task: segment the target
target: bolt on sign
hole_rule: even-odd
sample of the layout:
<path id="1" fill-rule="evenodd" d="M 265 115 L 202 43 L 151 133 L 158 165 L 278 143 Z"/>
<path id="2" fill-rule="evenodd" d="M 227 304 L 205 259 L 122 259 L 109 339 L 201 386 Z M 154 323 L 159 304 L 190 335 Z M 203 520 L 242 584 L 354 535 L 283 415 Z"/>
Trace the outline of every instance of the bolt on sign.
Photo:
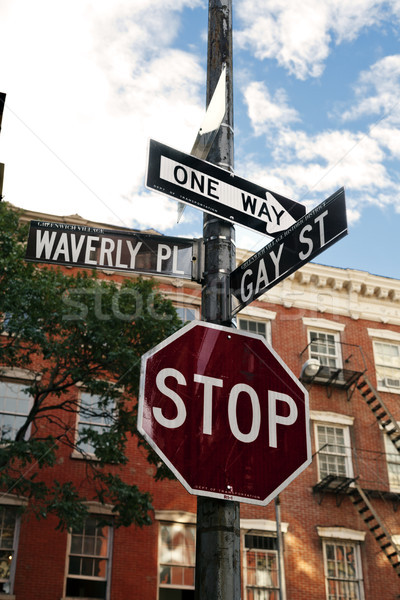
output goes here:
<path id="1" fill-rule="evenodd" d="M 165 275 L 191 279 L 193 263 L 196 259 L 194 252 L 194 240 L 167 237 L 156 235 L 137 233 L 130 231 L 121 231 L 62 223 L 53 223 L 38 221 L 31 221 L 25 260 L 97 269 L 97 268 L 121 271 L 131 271 L 143 273 Z"/>
<path id="2" fill-rule="evenodd" d="M 308 392 L 263 337 L 209 323 L 194 321 L 184 327 L 151 350 L 142 357 L 138 420 L 138 430 L 174 473 L 188 491 L 193 494 L 265 505 L 281 491 L 311 463 Z"/>

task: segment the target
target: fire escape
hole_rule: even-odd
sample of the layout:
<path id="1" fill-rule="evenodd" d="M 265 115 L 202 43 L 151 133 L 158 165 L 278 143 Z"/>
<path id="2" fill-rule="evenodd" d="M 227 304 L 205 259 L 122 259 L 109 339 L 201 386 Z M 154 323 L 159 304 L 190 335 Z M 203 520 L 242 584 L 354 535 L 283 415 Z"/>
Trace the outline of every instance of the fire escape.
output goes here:
<path id="1" fill-rule="evenodd" d="M 335 494 L 337 505 L 341 503 L 344 497 L 348 497 L 399 577 L 400 577 L 400 549 L 395 543 L 392 535 L 373 505 L 371 499 L 378 498 L 392 502 L 394 510 L 397 510 L 400 503 L 400 493 L 388 491 L 388 486 L 376 483 L 380 478 L 380 474 L 386 471 L 386 454 L 377 452 L 353 449 L 359 472 L 367 472 L 371 465 L 375 463 L 375 475 L 370 481 L 363 476 L 363 486 L 358 483 L 359 477 L 347 477 L 331 474 L 327 475 L 312 488 L 320 504 L 326 493 Z M 321 364 L 317 357 L 312 355 L 312 341 L 301 353 L 301 358 L 311 355 L 303 364 L 300 379 L 308 388 L 315 384 L 327 387 L 327 396 L 331 397 L 333 387 L 340 388 L 346 391 L 347 399 L 350 400 L 354 392 L 358 389 L 382 430 L 391 441 L 396 451 L 400 454 L 400 428 L 381 396 L 371 383 L 365 374 L 367 369 L 362 351 L 359 346 L 340 343 L 343 366 Z"/>

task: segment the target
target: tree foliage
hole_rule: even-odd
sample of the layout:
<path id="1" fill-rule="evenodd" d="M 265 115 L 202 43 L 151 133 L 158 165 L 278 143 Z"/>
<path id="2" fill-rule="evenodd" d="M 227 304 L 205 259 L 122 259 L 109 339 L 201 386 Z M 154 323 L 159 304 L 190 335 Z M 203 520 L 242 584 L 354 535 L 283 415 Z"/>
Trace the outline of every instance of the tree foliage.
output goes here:
<path id="1" fill-rule="evenodd" d="M 3 424 L 0 433 L 0 484 L 2 492 L 24 495 L 39 518 L 55 513 L 60 527 L 76 525 L 85 515 L 85 501 L 93 500 L 114 505 L 114 525 L 149 524 L 150 496 L 124 477 L 123 465 L 127 462 L 126 446 L 130 437 L 136 434 L 136 399 L 138 393 L 141 355 L 180 327 L 174 306 L 158 292 L 151 280 L 125 278 L 121 284 L 98 278 L 95 272 L 86 271 L 72 274 L 24 261 L 27 227 L 21 226 L 18 214 L 4 203 L 0 203 L 0 379 L 5 377 L 10 369 L 23 369 L 31 374 L 25 390 L 31 400 L 29 412 L 15 431 Z M 90 448 L 96 458 L 87 457 L 86 477 L 91 483 L 92 497 L 87 497 L 69 481 L 55 478 L 58 453 L 66 447 L 75 452 Z M 101 418 L 108 427 L 86 427 L 76 436 L 77 417 L 80 409 L 86 421 L 98 422 Z M 167 473 L 148 449 L 150 463 L 156 465 L 156 477 L 162 477 Z M 79 406 L 79 387 L 96 402 Z"/>

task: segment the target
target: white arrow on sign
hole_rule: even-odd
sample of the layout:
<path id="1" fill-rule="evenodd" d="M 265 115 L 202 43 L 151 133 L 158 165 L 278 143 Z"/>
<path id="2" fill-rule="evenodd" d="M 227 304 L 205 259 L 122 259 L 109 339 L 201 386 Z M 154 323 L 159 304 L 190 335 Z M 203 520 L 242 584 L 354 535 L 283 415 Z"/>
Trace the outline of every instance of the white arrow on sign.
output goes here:
<path id="1" fill-rule="evenodd" d="M 254 183 L 237 176 L 222 168 L 179 151 L 154 140 L 150 140 L 146 180 L 146 187 L 229 221 L 270 236 L 275 237 L 290 227 L 305 214 L 305 206 Z"/>
<path id="2" fill-rule="evenodd" d="M 204 173 L 165 156 L 161 156 L 160 173 L 160 178 L 185 190 L 194 191 L 211 200 L 215 200 L 244 214 L 255 217 L 265 223 L 265 234 L 274 235 L 291 227 L 296 221 L 282 206 L 276 198 L 268 190 L 265 198 L 249 194 L 237 187 L 210 177 L 206 178 Z"/>

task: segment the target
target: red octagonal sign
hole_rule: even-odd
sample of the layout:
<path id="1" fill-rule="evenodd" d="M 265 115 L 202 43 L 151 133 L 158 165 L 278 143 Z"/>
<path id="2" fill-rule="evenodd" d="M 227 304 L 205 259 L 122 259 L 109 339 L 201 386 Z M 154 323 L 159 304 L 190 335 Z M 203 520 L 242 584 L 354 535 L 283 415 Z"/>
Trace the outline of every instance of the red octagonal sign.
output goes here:
<path id="1" fill-rule="evenodd" d="M 144 355 L 142 359 L 141 386 L 139 401 L 138 429 L 149 443 L 190 493 L 256 504 L 265 505 L 281 491 L 311 463 L 309 424 L 308 393 L 263 337 L 212 324 L 193 321 Z"/>

